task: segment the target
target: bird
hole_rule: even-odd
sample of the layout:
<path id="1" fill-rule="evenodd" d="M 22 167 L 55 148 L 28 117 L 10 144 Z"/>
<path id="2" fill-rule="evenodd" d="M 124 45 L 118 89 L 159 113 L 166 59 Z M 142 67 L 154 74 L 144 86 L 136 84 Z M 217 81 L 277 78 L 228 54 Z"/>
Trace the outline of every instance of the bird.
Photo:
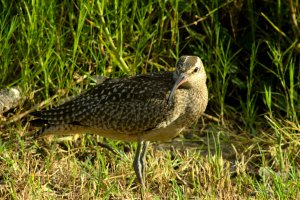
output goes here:
<path id="1" fill-rule="evenodd" d="M 105 80 L 104 82 L 81 94 L 71 100 L 49 110 L 42 110 L 31 113 L 35 118 L 30 122 L 35 126 L 39 125 L 44 127 L 36 133 L 36 138 L 48 135 L 69 135 L 83 133 L 97 134 L 107 138 L 126 141 L 132 141 L 138 143 L 133 163 L 133 167 L 138 181 L 141 185 L 145 185 L 145 156 L 149 142 L 167 141 L 175 137 L 187 127 L 195 123 L 204 112 L 208 103 L 208 91 L 206 83 L 206 73 L 201 59 L 197 56 L 189 55 L 185 55 L 180 57 L 176 63 L 176 67 L 175 71 L 157 72 L 122 78 L 110 79 Z"/>

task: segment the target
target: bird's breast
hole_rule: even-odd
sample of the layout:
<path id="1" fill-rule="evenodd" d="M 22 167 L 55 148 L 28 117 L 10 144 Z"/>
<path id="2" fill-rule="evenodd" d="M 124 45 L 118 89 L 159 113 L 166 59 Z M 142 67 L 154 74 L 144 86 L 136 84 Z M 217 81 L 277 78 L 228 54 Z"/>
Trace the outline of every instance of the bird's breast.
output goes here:
<path id="1" fill-rule="evenodd" d="M 174 108 L 174 113 L 179 116 L 175 123 L 179 126 L 185 126 L 185 127 L 189 126 L 195 122 L 205 110 L 207 105 L 207 91 L 206 87 L 200 91 L 196 90 L 195 91 L 187 90 L 179 90 L 177 94 L 175 95 Z"/>

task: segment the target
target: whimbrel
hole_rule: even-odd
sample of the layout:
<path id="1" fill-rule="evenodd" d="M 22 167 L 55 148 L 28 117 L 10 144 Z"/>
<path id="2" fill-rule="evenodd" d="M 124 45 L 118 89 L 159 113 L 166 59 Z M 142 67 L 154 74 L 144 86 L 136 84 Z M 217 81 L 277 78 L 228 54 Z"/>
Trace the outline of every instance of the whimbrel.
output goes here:
<path id="1" fill-rule="evenodd" d="M 144 177 L 145 169 L 144 158 L 149 141 L 163 141 L 171 139 L 179 134 L 184 128 L 189 126 L 196 121 L 206 108 L 208 100 L 208 93 L 206 83 L 206 73 L 202 62 L 200 58 L 196 56 L 183 56 L 177 61 L 175 72 L 164 72 L 133 76 L 128 78 L 112 79 L 107 80 L 72 100 L 50 110 L 37 111 L 31 114 L 39 118 L 33 120 L 33 124 L 44 124 L 44 129 L 38 133 L 39 137 L 51 134 L 64 134 L 88 133 L 97 134 L 109 138 L 128 141 L 137 141 L 138 145 L 133 164 L 137 179 L 144 186 Z"/>

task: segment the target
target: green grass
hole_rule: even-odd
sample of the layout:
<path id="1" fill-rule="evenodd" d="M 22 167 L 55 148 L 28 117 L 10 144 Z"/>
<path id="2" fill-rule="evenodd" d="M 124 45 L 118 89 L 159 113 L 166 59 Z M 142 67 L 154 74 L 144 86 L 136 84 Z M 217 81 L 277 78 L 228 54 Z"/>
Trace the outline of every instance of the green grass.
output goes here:
<path id="1" fill-rule="evenodd" d="M 11 119 L 38 105 L 43 105 L 39 109 L 55 106 L 66 97 L 75 95 L 95 85 L 93 79 L 96 74 L 113 78 L 155 71 L 173 70 L 177 58 L 185 54 L 198 55 L 204 62 L 208 78 L 209 104 L 204 116 L 181 136 L 167 143 L 158 143 L 151 146 L 147 155 L 147 187 L 145 193 L 145 199 L 298 199 L 300 190 L 300 128 L 299 124 L 300 102 L 299 37 L 298 0 L 284 1 L 220 1 L 182 0 L 164 1 L 154 0 L 137 2 L 128 0 L 120 1 L 57 1 L 45 2 L 40 0 L 11 2 L 2 0 L 0 4 L 0 89 L 18 86 L 22 88 L 24 99 L 18 107 L 0 116 L 0 199 L 138 199 L 140 195 L 131 164 L 134 156 L 135 144 L 105 139 L 94 135 L 86 135 L 73 138 L 56 138 L 34 141 L 30 135 L 38 130 L 29 125 L 30 116 L 26 115 L 19 120 L 9 123 Z M 102 143 L 110 145 L 114 151 L 101 147 Z M 295 21 L 292 15 L 295 10 Z"/>

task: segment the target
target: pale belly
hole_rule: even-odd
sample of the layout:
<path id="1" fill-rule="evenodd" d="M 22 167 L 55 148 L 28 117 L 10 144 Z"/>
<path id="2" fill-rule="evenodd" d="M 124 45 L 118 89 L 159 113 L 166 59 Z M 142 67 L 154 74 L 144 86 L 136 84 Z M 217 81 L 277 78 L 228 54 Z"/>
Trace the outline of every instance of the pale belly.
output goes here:
<path id="1" fill-rule="evenodd" d="M 168 127 L 151 130 L 147 132 L 143 133 L 123 133 L 111 130 L 106 130 L 89 127 L 74 125 L 70 125 L 66 124 L 64 125 L 57 125 L 50 127 L 46 129 L 45 130 L 41 136 L 54 135 L 68 135 L 88 133 L 92 134 L 96 134 L 104 137 L 118 140 L 129 141 L 164 141 L 169 140 L 177 136 L 184 128 L 185 127 L 178 127 L 170 125 Z"/>

